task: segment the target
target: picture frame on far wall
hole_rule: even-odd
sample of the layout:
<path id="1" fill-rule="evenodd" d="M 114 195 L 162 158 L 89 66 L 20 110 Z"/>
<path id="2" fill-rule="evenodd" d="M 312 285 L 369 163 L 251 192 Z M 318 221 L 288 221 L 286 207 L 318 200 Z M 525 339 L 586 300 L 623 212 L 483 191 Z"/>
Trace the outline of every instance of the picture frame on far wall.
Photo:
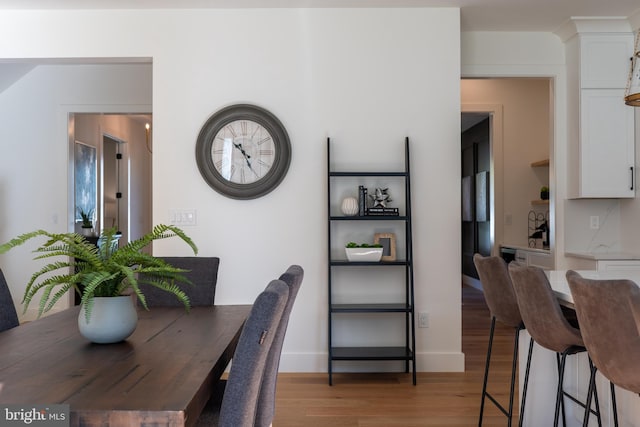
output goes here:
<path id="1" fill-rule="evenodd" d="M 396 261 L 396 238 L 395 234 L 391 233 L 376 233 L 374 236 L 374 244 L 381 244 L 383 248 L 383 252 L 382 256 L 381 261 Z"/>
<path id="2" fill-rule="evenodd" d="M 76 140 L 74 146 L 74 172 L 75 194 L 75 222 L 83 221 L 79 210 L 94 215 L 97 213 L 97 152 L 96 147 L 90 145 Z"/>

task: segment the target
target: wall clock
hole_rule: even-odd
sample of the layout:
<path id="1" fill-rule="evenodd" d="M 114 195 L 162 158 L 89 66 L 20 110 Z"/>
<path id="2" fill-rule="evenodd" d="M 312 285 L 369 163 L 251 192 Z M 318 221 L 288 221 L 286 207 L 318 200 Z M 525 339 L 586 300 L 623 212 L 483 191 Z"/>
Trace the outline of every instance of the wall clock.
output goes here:
<path id="1" fill-rule="evenodd" d="M 206 122 L 199 133 L 196 145 L 196 158 L 199 170 L 204 179 L 215 191 L 234 199 L 254 199 L 265 195 L 278 186 L 288 171 L 291 155 L 291 149 L 289 137 L 283 125 L 272 113 L 258 106 L 246 104 L 237 104 L 222 109 L 213 114 Z"/>

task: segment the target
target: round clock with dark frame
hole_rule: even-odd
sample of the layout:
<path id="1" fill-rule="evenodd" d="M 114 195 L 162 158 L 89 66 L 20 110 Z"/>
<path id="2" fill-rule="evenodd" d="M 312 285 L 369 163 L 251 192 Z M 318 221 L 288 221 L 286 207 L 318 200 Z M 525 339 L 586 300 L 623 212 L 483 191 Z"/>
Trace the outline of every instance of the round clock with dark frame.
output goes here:
<path id="1" fill-rule="evenodd" d="M 199 170 L 204 179 L 215 191 L 234 199 L 253 199 L 266 195 L 279 185 L 288 171 L 291 157 L 291 147 L 289 137 L 284 127 L 278 118 L 264 108 L 248 104 L 235 104 L 222 109 L 213 114 L 204 124 L 198 136 L 196 146 L 196 159 Z"/>

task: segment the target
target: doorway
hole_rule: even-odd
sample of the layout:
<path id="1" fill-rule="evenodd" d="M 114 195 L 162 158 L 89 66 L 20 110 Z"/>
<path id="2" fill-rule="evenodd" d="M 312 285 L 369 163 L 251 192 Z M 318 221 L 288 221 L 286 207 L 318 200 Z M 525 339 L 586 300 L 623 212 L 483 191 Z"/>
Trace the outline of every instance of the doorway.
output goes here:
<path id="1" fill-rule="evenodd" d="M 462 208 L 462 223 L 461 227 L 462 243 L 461 263 L 463 276 L 479 280 L 472 256 L 477 253 L 487 256 L 491 254 L 491 225 L 490 204 L 492 192 L 490 184 L 490 169 L 491 163 L 490 140 L 490 116 L 486 113 L 462 113 L 461 154 Z"/>
<path id="2" fill-rule="evenodd" d="M 142 236 L 152 230 L 152 165 L 151 114 L 85 113 L 72 113 L 69 119 L 69 141 L 80 141 L 95 148 L 97 155 L 96 209 L 95 216 L 97 220 L 96 233 L 114 227 L 123 234 L 118 243 L 125 244 Z"/>
<path id="3" fill-rule="evenodd" d="M 501 245 L 520 247 L 528 247 L 529 233 L 528 221 L 530 211 L 535 208 L 534 201 L 540 198 L 540 188 L 544 185 L 553 187 L 551 170 L 532 167 L 538 160 L 552 158 L 554 135 L 553 115 L 554 85 L 553 77 L 501 77 L 497 78 L 462 78 L 461 83 L 461 110 L 463 117 L 468 118 L 467 113 L 483 113 L 489 117 L 489 158 L 488 189 L 489 216 L 488 221 L 490 241 L 488 248 L 480 243 L 477 247 L 478 251 L 487 255 L 499 255 Z M 477 287 L 481 284 L 474 278 L 463 273 L 463 282 Z M 553 231 L 553 215 L 550 215 L 550 227 Z M 470 251 L 467 247 L 462 251 Z"/>
<path id="4" fill-rule="evenodd" d="M 128 175 L 129 165 L 129 159 L 126 148 L 127 146 L 126 142 L 104 133 L 102 140 L 102 176 L 101 180 L 102 186 L 101 192 L 102 196 L 101 201 L 101 217 L 100 221 L 104 230 L 115 228 L 121 236 L 121 241 L 128 242 L 129 204 L 129 179 Z"/>

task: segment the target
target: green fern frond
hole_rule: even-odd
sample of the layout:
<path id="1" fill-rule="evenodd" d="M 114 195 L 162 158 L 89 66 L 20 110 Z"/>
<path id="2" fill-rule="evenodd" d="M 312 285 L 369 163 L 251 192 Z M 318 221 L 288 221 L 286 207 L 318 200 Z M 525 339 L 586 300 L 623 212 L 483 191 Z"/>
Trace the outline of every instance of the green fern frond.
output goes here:
<path id="1" fill-rule="evenodd" d="M 72 289 L 82 293 L 81 302 L 85 309 L 85 315 L 89 320 L 95 296 L 104 296 L 111 297 L 120 295 L 131 289 L 143 306 L 147 308 L 146 300 L 138 284 L 138 273 L 143 273 L 141 281 L 173 294 L 182 302 L 188 311 L 190 305 L 188 297 L 176 283 L 192 284 L 184 275 L 187 271 L 174 267 L 162 260 L 141 251 L 155 240 L 178 237 L 186 243 L 197 255 L 197 246 L 179 227 L 161 224 L 154 227 L 152 231 L 137 239 L 118 248 L 115 228 L 105 231 L 100 237 L 97 246 L 87 241 L 85 237 L 75 233 L 51 233 L 44 230 L 38 230 L 23 234 L 1 245 L 0 255 L 37 237 L 44 237 L 44 242 L 33 251 L 35 260 L 47 260 L 59 257 L 64 259 L 50 262 L 32 275 L 25 289 L 23 300 L 25 312 L 35 296 L 41 292 L 38 310 L 38 316 L 52 309 L 55 304 Z"/>
<path id="2" fill-rule="evenodd" d="M 72 276 L 66 275 L 55 275 L 57 276 L 52 276 L 38 283 L 30 282 L 23 298 L 24 310 L 26 312 L 28 305 L 36 294 L 42 289 L 44 290 L 39 306 L 39 315 L 49 310 L 43 310 L 46 303 L 53 288 L 66 283 L 72 284 L 73 282 Z"/>
<path id="3" fill-rule="evenodd" d="M 23 234 L 18 236 L 10 241 L 0 245 L 0 254 L 5 253 L 9 250 L 15 247 L 19 246 L 31 239 L 40 236 L 46 235 L 50 234 L 43 230 L 37 230 L 32 232 Z"/>
<path id="4" fill-rule="evenodd" d="M 46 286 L 51 283 L 57 283 L 59 282 L 64 283 L 64 275 L 56 275 L 46 278 L 43 282 L 36 284 L 37 281 L 43 276 L 69 266 L 69 264 L 64 262 L 55 262 L 57 263 L 52 263 L 45 266 L 40 270 L 33 274 L 26 286 L 23 301 L 27 306 L 32 297 L 42 286 Z"/>
<path id="5" fill-rule="evenodd" d="M 167 292 L 174 294 L 179 301 L 183 303 L 187 312 L 190 310 L 190 302 L 189 298 L 185 292 L 178 286 L 174 283 L 161 280 L 152 280 L 150 281 L 146 281 L 145 283 Z M 136 283 L 136 285 L 132 287 L 137 295 L 141 293 Z M 146 309 L 146 301 L 144 305 Z"/>
<path id="6" fill-rule="evenodd" d="M 137 284 L 133 286 L 132 287 L 133 291 L 144 308 L 145 310 L 149 309 L 147 305 L 146 299 L 144 295 Z"/>
<path id="7" fill-rule="evenodd" d="M 74 288 L 74 284 L 72 283 L 65 283 L 51 298 L 44 311 L 45 312 L 46 312 L 52 309 L 55 304 L 64 296 L 65 296 L 70 289 Z"/>

